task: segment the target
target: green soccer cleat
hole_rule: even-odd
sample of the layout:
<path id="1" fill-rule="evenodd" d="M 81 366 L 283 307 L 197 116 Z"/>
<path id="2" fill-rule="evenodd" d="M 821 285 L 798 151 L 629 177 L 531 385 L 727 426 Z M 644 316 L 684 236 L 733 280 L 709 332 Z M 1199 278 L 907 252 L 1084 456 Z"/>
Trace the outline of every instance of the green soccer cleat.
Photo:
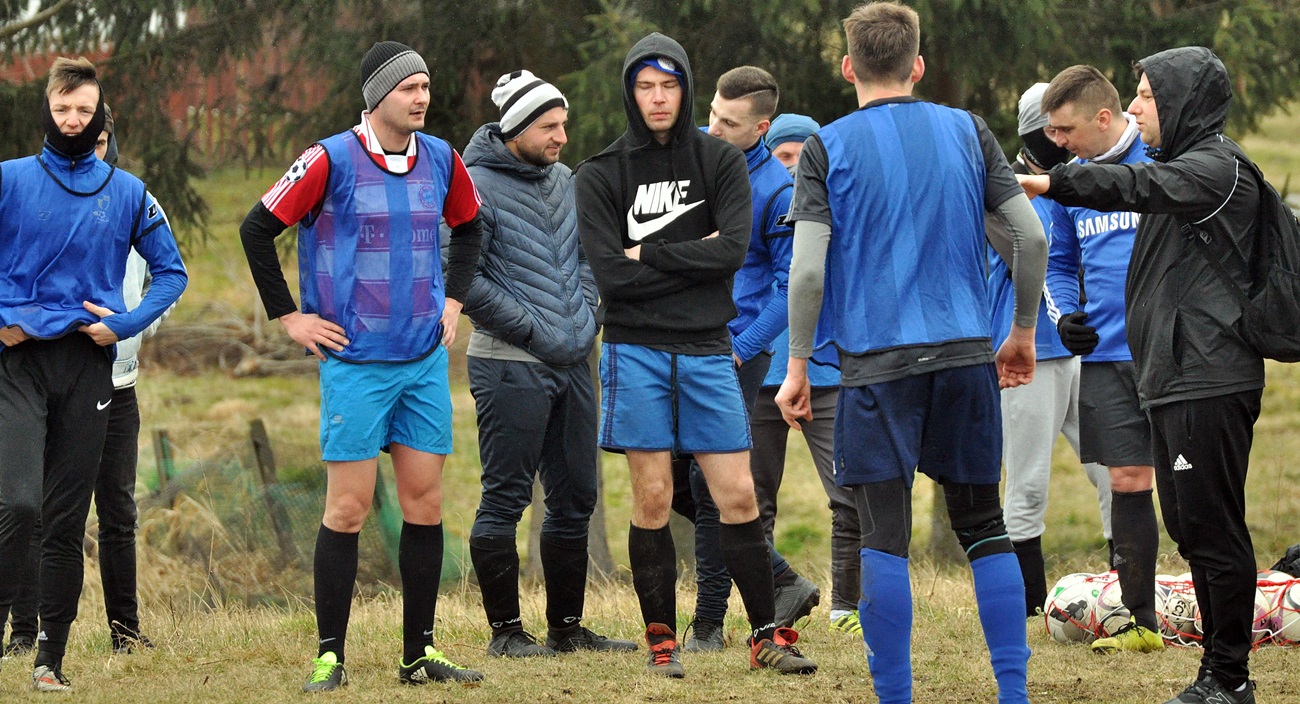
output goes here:
<path id="1" fill-rule="evenodd" d="M 833 631 L 854 635 L 858 637 L 862 637 L 862 629 L 858 612 L 856 611 L 850 611 L 831 621 L 830 628 Z"/>
<path id="2" fill-rule="evenodd" d="M 302 688 L 303 692 L 309 693 L 333 691 L 348 684 L 348 678 L 343 664 L 339 662 L 335 653 L 330 651 L 313 660 L 313 670 L 307 681 Z"/>
<path id="3" fill-rule="evenodd" d="M 1095 640 L 1091 645 L 1092 652 L 1104 654 L 1110 654 L 1120 651 L 1124 651 L 1148 653 L 1163 650 L 1164 646 L 1163 639 L 1160 633 L 1139 625 L 1131 617 L 1130 622 L 1119 629 L 1112 636 Z"/>

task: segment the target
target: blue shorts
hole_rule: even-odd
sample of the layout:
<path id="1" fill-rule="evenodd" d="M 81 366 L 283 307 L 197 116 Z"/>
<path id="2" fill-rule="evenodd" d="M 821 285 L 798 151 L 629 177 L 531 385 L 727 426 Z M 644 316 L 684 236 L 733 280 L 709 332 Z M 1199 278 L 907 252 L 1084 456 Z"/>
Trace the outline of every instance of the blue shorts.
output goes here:
<path id="1" fill-rule="evenodd" d="M 374 458 L 392 442 L 423 452 L 445 455 L 452 453 L 452 410 L 448 379 L 448 357 L 446 349 L 440 345 L 434 352 L 419 360 L 394 363 L 348 363 L 329 356 L 320 365 L 320 444 L 324 461 L 354 461 Z"/>
<path id="2" fill-rule="evenodd" d="M 731 355 L 695 355 L 675 354 L 633 344 L 604 343 L 600 365 L 602 386 L 600 446 L 608 451 L 672 451 L 678 453 L 730 453 L 748 450 L 751 446 L 748 414 L 741 394 L 735 365 Z"/>
<path id="3" fill-rule="evenodd" d="M 834 430 L 836 483 L 844 487 L 902 478 L 911 487 L 917 469 L 941 483 L 994 484 L 1000 482 L 1002 441 L 1000 397 L 994 364 L 981 364 L 931 372 L 866 386 L 841 387 Z"/>

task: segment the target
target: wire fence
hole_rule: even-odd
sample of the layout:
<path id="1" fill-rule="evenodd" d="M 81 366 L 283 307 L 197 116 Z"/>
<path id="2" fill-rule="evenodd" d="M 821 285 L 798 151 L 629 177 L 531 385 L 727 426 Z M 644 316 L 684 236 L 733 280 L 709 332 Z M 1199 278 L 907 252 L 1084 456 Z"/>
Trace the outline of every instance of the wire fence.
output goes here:
<path id="1" fill-rule="evenodd" d="M 155 462 L 151 472 L 143 460 L 139 477 L 147 493 L 139 497 L 142 546 L 187 564 L 204 600 L 255 603 L 278 602 L 310 594 L 313 551 L 325 501 L 324 473 L 304 473 L 306 480 L 279 481 L 272 445 L 261 419 L 250 422 L 248 442 L 226 447 L 211 458 L 179 464 L 175 458 L 183 455 L 164 429 L 154 431 L 152 442 Z M 381 462 L 373 506 L 359 537 L 358 586 L 363 592 L 399 582 L 396 560 L 402 519 L 390 476 Z M 443 581 L 461 579 L 468 559 L 461 539 L 448 535 L 445 540 Z"/>

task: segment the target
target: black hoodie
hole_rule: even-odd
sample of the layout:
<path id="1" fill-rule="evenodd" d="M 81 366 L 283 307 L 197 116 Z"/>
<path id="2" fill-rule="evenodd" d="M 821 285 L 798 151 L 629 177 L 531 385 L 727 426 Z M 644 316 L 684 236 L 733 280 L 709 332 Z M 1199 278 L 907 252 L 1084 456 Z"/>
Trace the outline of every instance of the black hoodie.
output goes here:
<path id="1" fill-rule="evenodd" d="M 1051 186 L 1045 195 L 1066 206 L 1081 205 L 1103 210 L 1131 210 L 1141 214 L 1126 283 L 1126 321 L 1128 341 L 1138 370 L 1138 388 L 1143 407 L 1260 389 L 1264 384 L 1263 360 L 1241 337 L 1234 326 L 1240 315 L 1240 305 L 1208 263 L 1201 245 L 1182 232 L 1184 222 L 1208 237 L 1210 253 L 1222 260 L 1244 291 L 1249 285 L 1248 263 L 1253 255 L 1260 186 L 1240 160 L 1246 158 L 1238 145 L 1222 135 L 1232 94 L 1227 71 L 1210 50 L 1200 47 L 1184 47 L 1158 53 L 1139 62 L 1152 88 L 1161 131 L 1161 149 L 1149 150 L 1156 162 L 1120 165 L 1060 165 L 1050 171 Z"/>
<path id="2" fill-rule="evenodd" d="M 732 298 L 732 275 L 742 265 L 748 245 L 752 217 L 748 174 L 744 154 L 734 146 L 699 131 L 694 125 L 692 76 L 686 52 L 675 40 L 654 32 L 638 42 L 627 55 L 621 77 L 628 130 L 604 150 L 578 166 L 576 173 L 576 198 L 579 215 L 579 234 L 602 299 L 600 313 L 605 342 L 641 344 L 671 351 L 691 353 L 731 353 L 727 323 L 737 314 Z M 643 59 L 668 58 L 682 71 L 682 107 L 667 144 L 660 144 L 648 129 L 635 102 L 631 82 L 633 72 Z M 640 245 L 640 261 L 627 257 L 625 249 Z"/>

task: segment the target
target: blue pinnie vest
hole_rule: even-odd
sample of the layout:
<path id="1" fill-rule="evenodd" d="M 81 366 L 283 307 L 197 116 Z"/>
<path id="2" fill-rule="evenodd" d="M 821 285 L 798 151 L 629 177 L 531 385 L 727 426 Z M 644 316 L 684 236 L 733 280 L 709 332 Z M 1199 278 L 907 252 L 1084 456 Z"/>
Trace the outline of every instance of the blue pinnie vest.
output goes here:
<path id="1" fill-rule="evenodd" d="M 83 308 L 83 301 L 95 301 L 115 311 L 126 312 L 121 289 L 127 258 L 144 210 L 145 187 L 138 179 L 93 157 L 71 160 L 47 147 L 40 154 L 0 163 L 0 262 L 0 325 L 19 325 L 30 337 L 54 339 L 100 319 Z"/>
<path id="2" fill-rule="evenodd" d="M 350 342 L 340 353 L 328 353 L 349 362 L 392 362 L 418 359 L 433 350 L 441 338 L 440 320 L 444 305 L 444 286 L 439 247 L 439 221 L 450 184 L 453 163 L 450 146 L 444 141 L 416 132 L 418 159 L 409 174 L 391 174 L 375 164 L 354 132 L 350 130 L 319 142 L 329 157 L 330 170 L 321 212 L 304 220 L 299 231 L 300 288 L 303 312 L 316 314 L 343 327 Z"/>
<path id="3" fill-rule="evenodd" d="M 984 264 L 984 215 L 985 165 L 973 118 L 969 113 L 921 101 L 884 103 L 863 108 L 836 121 L 817 132 L 828 154 L 827 190 L 833 222 L 822 310 L 815 343 L 818 348 L 834 343 L 841 351 L 854 355 L 906 346 L 929 345 L 966 339 L 990 339 L 989 310 Z"/>

